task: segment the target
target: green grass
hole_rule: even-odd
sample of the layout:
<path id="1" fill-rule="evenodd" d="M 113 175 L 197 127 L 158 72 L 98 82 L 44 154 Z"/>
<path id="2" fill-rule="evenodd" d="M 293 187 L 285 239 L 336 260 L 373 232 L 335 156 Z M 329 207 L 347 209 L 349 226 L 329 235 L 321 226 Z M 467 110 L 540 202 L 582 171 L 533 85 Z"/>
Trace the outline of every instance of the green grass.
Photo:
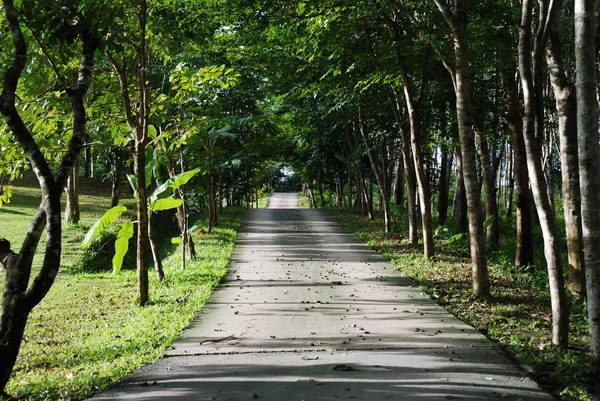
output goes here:
<path id="1" fill-rule="evenodd" d="M 521 368 L 529 373 L 540 383 L 564 400 L 600 400 L 600 387 L 592 370 L 588 347 L 589 341 L 587 318 L 584 304 L 581 300 L 571 299 L 570 349 L 562 351 L 551 345 L 551 317 L 550 300 L 545 273 L 538 268 L 516 269 L 509 255 L 498 253 L 489 259 L 489 269 L 492 292 L 492 300 L 480 300 L 473 296 L 471 289 L 471 269 L 466 237 L 450 245 L 445 245 L 439 238 L 436 242 L 436 255 L 431 261 L 423 258 L 421 249 L 412 249 L 404 233 L 384 234 L 381 216 L 374 221 L 366 220 L 358 211 L 345 209 L 330 209 L 343 224 L 379 253 L 390 260 L 399 270 L 419 282 L 422 289 L 453 314 L 475 327 L 509 353 Z"/>
<path id="2" fill-rule="evenodd" d="M 164 259 L 165 281 L 157 283 L 154 273 L 150 272 L 150 304 L 144 307 L 136 306 L 135 272 L 127 269 L 121 275 L 113 275 L 108 272 L 96 274 L 75 274 L 63 269 L 47 297 L 34 310 L 30 316 L 18 360 L 6 390 L 10 394 L 32 400 L 81 400 L 130 374 L 134 369 L 156 360 L 179 336 L 202 307 L 227 270 L 227 266 L 244 209 L 230 207 L 220 219 L 220 226 L 215 228 L 212 234 L 204 234 L 195 238 L 198 259 L 188 262 L 184 271 L 180 269 L 179 249 Z M 30 181 L 15 184 L 13 202 L 0 209 L 0 230 L 17 248 L 24 235 L 27 225 L 39 202 L 38 191 Z M 79 255 L 81 240 L 87 229 L 108 207 L 109 187 L 97 184 L 92 187 L 85 186 L 82 198 L 82 224 L 75 226 L 66 226 L 64 232 L 64 264 L 67 268 Z M 0 276 L 0 284 L 4 285 L 4 272 Z"/>

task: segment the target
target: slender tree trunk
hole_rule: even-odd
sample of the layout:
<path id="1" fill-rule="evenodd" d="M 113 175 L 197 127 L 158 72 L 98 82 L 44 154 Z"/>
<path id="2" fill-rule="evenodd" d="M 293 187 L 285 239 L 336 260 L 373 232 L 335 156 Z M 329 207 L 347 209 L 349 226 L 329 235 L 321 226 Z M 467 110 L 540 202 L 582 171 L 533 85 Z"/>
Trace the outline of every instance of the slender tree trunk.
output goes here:
<path id="1" fill-rule="evenodd" d="M 456 93 L 457 111 L 465 187 L 466 191 L 469 222 L 469 228 L 473 278 L 473 290 L 474 294 L 485 297 L 490 295 L 488 272 L 485 253 L 483 224 L 479 185 L 477 178 L 477 172 L 475 140 L 471 119 L 471 99 L 468 60 L 467 15 L 465 4 L 467 0 L 454 0 L 455 9 L 452 13 L 444 0 L 435 0 L 437 5 L 453 33 L 455 58 L 455 70 L 454 81 Z"/>
<path id="2" fill-rule="evenodd" d="M 388 186 L 386 182 L 384 169 L 380 166 L 375 153 L 371 150 L 367 151 L 373 172 L 374 173 L 379 187 L 380 199 L 380 207 L 383 211 L 384 217 L 384 227 L 385 233 L 390 233 L 392 229 L 392 223 L 390 207 L 390 195 L 388 190 Z M 366 148 L 370 150 L 367 133 L 365 131 L 364 121 L 362 119 L 362 114 L 359 107 L 359 112 L 358 129 L 363 139 Z M 371 197 L 370 201 L 372 204 L 373 183 L 371 180 Z"/>
<path id="3" fill-rule="evenodd" d="M 507 112 L 507 122 L 511 131 L 512 139 L 513 157 L 515 181 L 515 201 L 517 209 L 517 230 L 516 245 L 515 266 L 520 267 L 533 264 L 533 246 L 532 213 L 533 201 L 529 187 L 529 176 L 527 166 L 527 159 L 523 133 L 523 122 L 516 79 L 515 80 L 516 67 L 510 63 L 505 66 L 502 70 L 503 83 L 506 96 Z"/>
<path id="4" fill-rule="evenodd" d="M 524 113 L 523 117 L 524 139 L 527 156 L 527 162 L 533 196 L 535 202 L 544 240 L 544 251 L 548 269 L 553 321 L 553 343 L 563 348 L 568 346 L 568 330 L 569 324 L 568 309 L 560 249 L 560 240 L 557 234 L 554 213 L 548 194 L 542 165 L 540 144 L 536 135 L 536 105 L 534 85 L 534 78 L 538 74 L 532 73 L 531 60 L 531 32 L 533 8 L 532 0 L 524 0 L 519 39 L 519 69 L 523 88 L 524 100 Z M 535 60 L 538 53 L 543 53 L 546 42 L 542 36 L 536 38 L 536 43 L 533 54 Z M 548 15 L 540 11 L 541 24 L 545 26 Z M 538 64 L 537 68 L 542 68 Z M 538 86 L 542 84 L 538 82 Z"/>
<path id="5" fill-rule="evenodd" d="M 468 218 L 466 192 L 464 182 L 464 178 L 462 158 L 462 153 L 459 146 L 457 146 L 455 154 L 456 162 L 456 185 L 452 211 L 454 223 L 454 233 L 468 233 Z"/>
<path id="6" fill-rule="evenodd" d="M 442 148 L 442 153 L 440 177 L 438 204 L 438 216 L 437 214 L 438 225 L 444 226 L 446 222 L 449 203 L 449 192 L 451 171 L 453 162 L 453 153 L 449 153 L 446 149 Z"/>
<path id="7" fill-rule="evenodd" d="M 164 271 L 160 254 L 156 241 L 153 235 L 152 225 L 151 220 L 151 214 L 149 214 L 148 227 L 148 235 L 150 247 L 152 254 L 153 259 L 158 281 L 161 282 L 164 278 Z"/>
<path id="8" fill-rule="evenodd" d="M 483 171 L 483 184 L 485 192 L 485 201 L 486 219 L 493 218 L 494 220 L 487 228 L 486 232 L 488 251 L 496 251 L 499 247 L 499 230 L 497 204 L 497 191 L 495 185 L 495 177 L 491 163 L 490 152 L 486 136 L 481 131 L 477 131 L 477 135 L 479 142 L 480 163 Z"/>
<path id="9" fill-rule="evenodd" d="M 597 23 L 596 16 L 599 10 L 597 2 L 593 0 L 575 0 L 575 27 L 577 106 L 579 162 L 584 250 L 585 260 L 588 314 L 590 327 L 591 345 L 592 355 L 596 364 L 596 369 L 600 368 L 600 146 L 598 140 L 598 98 L 597 89 L 598 81 L 596 69 L 594 37 L 597 30 Z"/>
<path id="10" fill-rule="evenodd" d="M 117 149 L 111 149 L 111 174 L 112 178 L 111 195 L 111 208 L 117 206 L 119 202 L 120 198 L 120 189 L 122 174 L 122 166 L 123 164 L 122 159 L 121 150 Z"/>
<path id="11" fill-rule="evenodd" d="M 566 233 L 567 237 L 568 259 L 570 271 L 568 288 L 575 297 L 585 297 L 585 280 L 583 242 L 581 215 L 578 149 L 577 138 L 577 99 L 575 86 L 568 80 L 563 63 L 558 33 L 553 29 L 547 48 L 548 70 L 556 102 L 559 124 L 563 204 Z"/>
<path id="12" fill-rule="evenodd" d="M 435 252 L 433 238 L 433 230 L 431 209 L 429 181 L 426 176 L 425 164 L 425 160 L 421 146 L 418 111 L 410 90 L 409 78 L 403 73 L 404 90 L 410 125 L 410 129 L 411 149 L 415 168 L 416 176 L 419 192 L 421 215 L 424 250 L 424 255 L 427 259 L 433 257 Z"/>
<path id="13" fill-rule="evenodd" d="M 65 223 L 75 224 L 79 223 L 80 217 L 79 194 L 79 165 L 78 161 L 75 161 L 68 179 L 65 191 L 67 196 L 66 196 L 65 219 Z"/>
<path id="14" fill-rule="evenodd" d="M 395 205 L 398 206 L 403 207 L 404 203 L 404 166 L 402 160 L 399 160 L 397 164 L 396 170 L 396 174 L 394 186 L 394 193 Z"/>
<path id="15" fill-rule="evenodd" d="M 87 178 L 92 178 L 92 158 L 91 149 L 92 148 L 88 147 L 85 149 L 84 156 L 84 177 Z"/>
<path id="16" fill-rule="evenodd" d="M 505 217 L 511 217 L 512 215 L 515 182 L 514 173 L 514 152 L 512 143 L 513 142 L 509 143 L 509 148 L 507 157 L 507 161 L 505 169 L 505 180 L 507 188 L 506 188 L 504 193 L 505 199 Z M 521 136 L 522 134 L 522 128 L 521 130 Z M 512 133 L 512 127 L 511 130 Z"/>
<path id="17" fill-rule="evenodd" d="M 148 282 L 148 256 L 150 243 L 148 235 L 149 225 L 148 216 L 147 197 L 145 173 L 145 151 L 146 145 L 144 141 L 136 141 L 136 148 L 134 168 L 136 178 L 137 186 L 136 190 L 138 195 L 137 202 L 137 219 L 138 223 L 137 238 L 137 284 L 138 300 L 141 305 L 145 305 L 148 301 L 148 295 L 149 291 Z"/>

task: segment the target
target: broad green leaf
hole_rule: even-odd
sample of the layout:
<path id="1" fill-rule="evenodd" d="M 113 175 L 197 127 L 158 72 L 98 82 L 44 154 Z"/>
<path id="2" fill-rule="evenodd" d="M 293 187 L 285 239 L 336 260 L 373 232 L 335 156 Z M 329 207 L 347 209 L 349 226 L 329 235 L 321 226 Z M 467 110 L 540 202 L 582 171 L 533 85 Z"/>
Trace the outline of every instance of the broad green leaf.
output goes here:
<path id="1" fill-rule="evenodd" d="M 86 235 L 82 243 L 83 247 L 89 246 L 91 239 L 97 235 L 101 232 L 107 227 L 116 221 L 127 209 L 125 206 L 115 206 L 106 212 L 90 229 Z"/>
<path id="2" fill-rule="evenodd" d="M 167 197 L 169 198 L 159 199 L 154 202 L 150 204 L 150 210 L 154 212 L 159 211 L 172 209 L 177 208 L 183 204 L 183 202 L 181 199 L 177 199 L 173 197 Z"/>
<path id="3" fill-rule="evenodd" d="M 444 244 L 451 244 L 458 241 L 462 238 L 464 234 L 463 233 L 459 233 L 454 235 L 445 241 L 444 240 Z"/>
<path id="4" fill-rule="evenodd" d="M 156 138 L 157 134 L 157 130 L 155 126 L 153 125 L 149 125 L 148 128 L 148 134 L 150 138 Z"/>
<path id="5" fill-rule="evenodd" d="M 171 243 L 177 245 L 182 243 L 182 238 L 180 237 L 174 237 L 171 239 Z"/>
<path id="6" fill-rule="evenodd" d="M 174 190 L 185 184 L 192 178 L 200 172 L 199 168 L 173 176 L 164 183 L 155 189 L 149 198 L 149 203 L 151 204 L 155 202 L 159 199 L 171 196 Z"/>
<path id="7" fill-rule="evenodd" d="M 483 228 L 486 229 L 495 221 L 495 216 L 492 215 L 485 220 L 483 224 Z"/>
<path id="8" fill-rule="evenodd" d="M 120 273 L 122 266 L 124 257 L 128 251 L 129 245 L 129 239 L 133 238 L 134 231 L 134 227 L 132 222 L 127 221 L 123 225 L 118 233 L 117 238 L 115 242 L 115 254 L 112 261 L 113 267 L 113 273 L 116 274 Z"/>

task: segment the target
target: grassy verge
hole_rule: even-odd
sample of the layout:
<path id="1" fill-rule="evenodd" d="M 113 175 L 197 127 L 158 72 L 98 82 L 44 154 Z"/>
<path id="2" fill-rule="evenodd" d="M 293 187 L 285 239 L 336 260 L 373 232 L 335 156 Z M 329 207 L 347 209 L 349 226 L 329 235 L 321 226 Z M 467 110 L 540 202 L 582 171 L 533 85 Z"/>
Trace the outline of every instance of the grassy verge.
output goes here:
<path id="1" fill-rule="evenodd" d="M 419 282 L 422 289 L 453 314 L 475 327 L 512 355 L 518 365 L 543 385 L 564 400 L 600 400 L 600 387 L 591 369 L 588 346 L 589 338 L 585 308 L 582 301 L 571 299 L 571 314 L 570 349 L 562 351 L 551 345 L 551 317 L 550 300 L 542 272 L 529 269 L 516 269 L 508 257 L 500 253 L 491 256 L 489 264 L 493 298 L 487 302 L 474 298 L 471 291 L 471 271 L 467 242 L 445 245 L 441 240 L 436 243 L 437 256 L 431 261 L 423 258 L 419 249 L 412 249 L 401 234 L 384 235 L 382 219 L 367 221 L 357 211 L 344 209 L 331 209 L 337 218 L 348 228 L 379 253 L 390 260 L 399 270 Z"/>
<path id="2" fill-rule="evenodd" d="M 80 400 L 126 376 L 138 367 L 156 360 L 177 338 L 202 307 L 227 270 L 227 266 L 244 209 L 230 207 L 220 218 L 220 226 L 214 229 L 212 234 L 205 234 L 195 238 L 198 259 L 188 262 L 185 270 L 180 270 L 179 249 L 164 259 L 166 278 L 161 284 L 150 272 L 151 303 L 143 308 L 136 305 L 135 271 L 127 270 L 118 276 L 107 272 L 96 274 L 75 274 L 66 269 L 62 272 L 48 295 L 30 316 L 20 354 L 7 389 L 7 393 L 31 400 Z M 14 191 L 13 203 L 0 210 L 1 232 L 17 245 L 25 232 L 29 219 L 38 203 L 37 190 L 31 185 L 16 185 Z M 65 227 L 64 262 L 66 267 L 76 259 L 81 239 L 89 225 L 106 210 L 106 193 L 97 184 L 92 193 L 82 195 L 82 225 Z M 0 276 L 0 284 L 4 285 L 4 272 Z"/>

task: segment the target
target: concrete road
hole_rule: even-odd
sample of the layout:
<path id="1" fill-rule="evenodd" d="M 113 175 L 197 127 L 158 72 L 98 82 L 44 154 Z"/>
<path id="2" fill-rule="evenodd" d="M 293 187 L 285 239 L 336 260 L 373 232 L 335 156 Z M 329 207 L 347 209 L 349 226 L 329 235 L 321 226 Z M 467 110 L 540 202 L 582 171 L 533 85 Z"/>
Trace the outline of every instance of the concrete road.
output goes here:
<path id="1" fill-rule="evenodd" d="M 141 369 L 124 382 L 96 396 L 92 400 L 208 400 L 239 401 L 256 399 L 273 401 L 298 400 L 486 400 L 492 398 L 512 400 L 553 400 L 551 396 L 538 387 L 476 330 L 453 317 L 435 303 L 413 283 L 343 227 L 326 211 L 297 209 L 297 196 L 293 194 L 275 194 L 269 201 L 269 209 L 248 211 L 230 264 L 229 275 L 197 318 L 159 362 Z"/>

